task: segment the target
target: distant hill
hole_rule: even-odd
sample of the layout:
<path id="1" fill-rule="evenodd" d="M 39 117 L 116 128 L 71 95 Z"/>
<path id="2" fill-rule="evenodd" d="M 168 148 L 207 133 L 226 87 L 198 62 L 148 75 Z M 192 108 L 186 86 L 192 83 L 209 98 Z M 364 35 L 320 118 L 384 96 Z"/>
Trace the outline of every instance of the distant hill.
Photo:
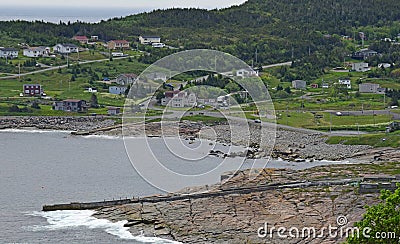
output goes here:
<path id="1" fill-rule="evenodd" d="M 255 53 L 257 49 L 259 63 L 269 63 L 298 58 L 327 48 L 341 47 L 340 39 L 336 36 L 324 38 L 323 34 L 333 34 L 353 36 L 359 36 L 354 34 L 359 28 L 373 26 L 379 27 L 388 26 L 387 31 L 394 35 L 400 32 L 400 26 L 392 24 L 400 19 L 400 5 L 397 0 L 365 0 L 361 1 L 337 0 L 250 0 L 243 4 L 220 10 L 178 9 L 159 10 L 106 21 L 96 24 L 77 23 L 58 25 L 40 22 L 30 23 L 22 21 L 4 22 L 0 23 L 0 33 L 3 37 L 0 46 L 18 41 L 36 45 L 44 44 L 51 45 L 59 41 L 66 41 L 74 35 L 98 35 L 101 39 L 108 40 L 117 38 L 121 39 L 136 40 L 138 35 L 160 35 L 164 41 L 173 46 L 186 48 L 212 48 L 228 52 L 249 62 L 255 59 Z"/>

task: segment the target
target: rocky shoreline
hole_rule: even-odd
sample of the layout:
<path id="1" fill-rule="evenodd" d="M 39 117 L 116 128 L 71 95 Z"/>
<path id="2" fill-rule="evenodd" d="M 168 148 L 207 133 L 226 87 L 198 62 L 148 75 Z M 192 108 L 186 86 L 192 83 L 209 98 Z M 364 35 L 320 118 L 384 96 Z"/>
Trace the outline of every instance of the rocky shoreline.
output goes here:
<path id="1" fill-rule="evenodd" d="M 363 145 L 346 145 L 338 144 L 334 145 L 325 143 L 329 136 L 322 133 L 303 131 L 305 132 L 277 129 L 275 133 L 271 133 L 270 137 L 275 137 L 272 144 L 264 148 L 260 144 L 260 127 L 253 124 L 249 126 L 249 131 L 241 130 L 241 124 L 235 125 L 220 124 L 206 125 L 201 122 L 194 122 L 184 121 L 180 123 L 156 122 L 153 123 L 125 125 L 122 129 L 116 125 L 115 121 L 106 117 L 93 116 L 71 117 L 47 117 L 43 116 L 33 117 L 24 117 L 0 117 L 0 129 L 14 129 L 33 128 L 47 130 L 62 130 L 79 132 L 78 135 L 85 135 L 89 134 L 117 136 L 144 136 L 144 134 L 151 137 L 168 136 L 180 137 L 184 139 L 193 139 L 200 138 L 212 140 L 225 144 L 229 144 L 241 145 L 248 148 L 247 151 L 227 155 L 221 152 L 210 152 L 210 154 L 222 157 L 234 157 L 238 156 L 256 159 L 266 157 L 278 158 L 288 161 L 307 161 L 321 160 L 342 161 L 350 158 L 364 162 L 371 162 L 375 160 L 382 161 L 389 159 L 400 161 L 400 151 L 391 148 L 377 149 Z M 230 133 L 233 129 L 236 133 Z"/>
<path id="2" fill-rule="evenodd" d="M 222 124 L 207 126 L 199 122 L 183 122 L 179 124 L 164 124 L 162 127 L 160 123 L 139 124 L 124 126 L 123 132 L 119 129 L 95 133 L 99 135 L 109 135 L 116 136 L 120 135 L 129 136 L 144 136 L 145 133 L 148 136 L 171 136 L 187 138 L 200 138 L 214 140 L 223 144 L 231 144 L 240 145 L 250 148 L 246 151 L 232 155 L 225 155 L 222 153 L 218 156 L 243 156 L 254 159 L 265 157 L 280 158 L 286 161 L 324 160 L 341 161 L 351 158 L 355 155 L 361 155 L 362 153 L 372 149 L 372 147 L 364 145 L 344 145 L 338 144 L 334 145 L 325 143 L 328 138 L 325 134 L 316 132 L 312 133 L 278 129 L 271 135 L 276 137 L 273 148 L 270 144 L 266 149 L 259 145 L 260 141 L 259 136 L 260 127 L 256 126 L 249 126 L 249 130 L 242 133 L 240 129 L 232 128 L 232 125 L 228 125 Z M 235 130 L 237 135 L 232 135 L 231 130 Z M 214 154 L 217 152 L 210 152 Z"/>
<path id="3" fill-rule="evenodd" d="M 318 231 L 330 226 L 338 228 L 337 220 L 338 216 L 345 216 L 348 222 L 345 228 L 353 226 L 354 222 L 359 221 L 365 211 L 364 205 L 372 205 L 379 202 L 378 193 L 364 194 L 359 194 L 356 185 L 347 184 L 343 185 L 319 186 L 300 188 L 291 188 L 275 190 L 245 193 L 239 193 L 198 199 L 194 198 L 172 201 L 152 203 L 142 203 L 100 208 L 94 216 L 98 218 L 104 218 L 114 221 L 128 221 L 126 225 L 133 235 L 154 236 L 186 243 L 337 243 L 345 241 L 345 236 L 331 236 L 326 232 L 317 237 L 303 238 L 282 238 L 277 235 L 276 229 L 280 227 L 293 228 L 314 228 Z M 195 192 L 213 191 L 234 188 L 259 186 L 264 184 L 292 182 L 340 180 L 380 173 L 374 165 L 337 165 L 335 166 L 326 166 L 300 171 L 272 169 L 248 170 L 236 173 L 233 178 L 213 186 L 206 186 L 184 189 L 178 194 L 189 194 Z M 259 237 L 258 230 L 266 225 L 276 228 L 271 237 Z M 399 169 L 399 165 L 394 164 L 386 165 L 381 166 L 395 169 Z"/>
<path id="4" fill-rule="evenodd" d="M 12 129 L 33 128 L 45 130 L 54 130 L 77 131 L 92 130 L 112 126 L 115 124 L 115 121 L 107 118 L 99 117 L 54 117 L 40 116 L 34 117 L 22 116 L 20 117 L 0 117 L 0 129 Z"/>

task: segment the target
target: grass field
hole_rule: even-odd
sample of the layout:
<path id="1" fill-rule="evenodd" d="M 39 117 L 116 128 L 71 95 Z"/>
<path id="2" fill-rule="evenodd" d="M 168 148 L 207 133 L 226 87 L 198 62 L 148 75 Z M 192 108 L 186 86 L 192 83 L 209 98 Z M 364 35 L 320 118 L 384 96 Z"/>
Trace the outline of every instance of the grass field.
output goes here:
<path id="1" fill-rule="evenodd" d="M 348 137 L 347 135 L 346 137 L 334 136 L 330 137 L 327 142 L 331 144 L 335 144 L 356 145 L 368 145 L 376 147 L 391 147 L 395 148 L 400 146 L 400 131 L 396 131 L 398 132 L 388 133 L 381 133 L 364 135 L 354 136 Z"/>
<path id="2" fill-rule="evenodd" d="M 344 111 L 363 110 L 361 109 L 370 110 L 374 109 L 376 110 L 385 109 L 388 105 L 384 103 L 384 99 L 383 95 L 377 94 L 379 95 L 362 94 L 360 97 L 356 98 L 353 97 L 347 100 L 345 100 L 338 98 L 329 98 L 326 96 L 314 96 L 307 99 L 296 98 L 280 99 L 274 99 L 273 102 L 276 110 L 282 111 L 287 109 L 290 110 L 301 110 L 316 111 L 331 110 Z M 386 98 L 386 103 L 388 100 Z"/>
<path id="3" fill-rule="evenodd" d="M 74 81 L 71 81 L 73 74 L 78 67 L 81 70 L 87 70 L 91 69 L 94 72 L 101 78 L 107 75 L 109 77 L 113 78 L 122 73 L 139 73 L 148 66 L 138 62 L 134 59 L 130 62 L 126 59 L 121 60 L 118 60 L 72 66 L 69 68 L 62 69 L 60 74 L 59 70 L 48 71 L 41 73 L 29 75 L 20 79 L 0 80 L 0 98 L 7 100 L 19 98 L 19 95 L 22 91 L 23 84 L 41 84 L 46 94 L 52 98 L 61 99 L 80 99 L 89 101 L 92 95 L 92 94 L 85 91 L 85 88 L 90 87 L 97 87 L 99 91 L 97 94 L 99 104 L 106 106 L 118 106 L 122 107 L 126 99 L 122 96 L 109 94 L 107 86 L 102 83 L 94 82 L 90 83 L 91 76 L 86 72 L 81 72 L 75 75 L 76 77 Z"/>
<path id="4" fill-rule="evenodd" d="M 321 130 L 356 130 L 365 131 L 384 130 L 387 125 L 392 121 L 392 115 L 382 115 L 344 116 L 340 116 L 332 115 L 329 113 L 324 112 L 315 114 L 316 116 L 310 112 L 282 112 L 277 114 L 277 123 L 291 126 Z"/>

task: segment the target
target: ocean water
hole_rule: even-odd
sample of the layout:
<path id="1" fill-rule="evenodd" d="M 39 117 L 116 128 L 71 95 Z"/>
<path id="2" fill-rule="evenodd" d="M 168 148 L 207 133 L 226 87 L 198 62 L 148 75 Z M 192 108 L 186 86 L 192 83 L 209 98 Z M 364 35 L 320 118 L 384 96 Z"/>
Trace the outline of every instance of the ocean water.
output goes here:
<path id="1" fill-rule="evenodd" d="M 136 172 L 125 150 L 124 142 L 121 138 L 96 136 L 85 137 L 73 136 L 66 132 L 20 130 L 2 130 L 0 136 L 0 243 L 172 243 L 155 237 L 133 236 L 124 226 L 124 221 L 113 223 L 108 220 L 93 218 L 94 211 L 67 211 L 41 212 L 42 205 L 60 203 L 66 203 L 80 201 L 97 201 L 144 196 L 163 193 L 160 189 L 155 188 Z M 221 158 L 206 156 L 209 149 L 203 149 L 194 143 L 192 148 L 200 148 L 203 152 L 194 152 L 195 156 L 204 155 L 197 163 L 178 158 L 171 153 L 170 148 L 165 147 L 163 139 L 155 138 L 150 139 L 154 154 L 164 162 L 166 167 L 184 174 L 208 172 L 211 168 L 215 168 L 221 164 Z M 267 167 L 300 169 L 327 164 L 334 162 L 292 163 L 281 161 L 272 161 Z M 252 166 L 251 162 L 241 163 L 243 159 L 237 158 L 218 170 L 214 178 L 209 178 L 207 184 L 219 182 L 219 175 L 228 170 L 235 170 L 239 165 L 243 168 L 248 168 Z M 132 153 L 141 157 L 135 158 L 142 160 L 144 154 L 140 140 L 131 138 L 130 145 L 138 150 Z M 190 180 L 175 182 L 171 179 L 173 189 L 178 190 L 187 186 L 199 185 L 199 182 Z M 188 141 L 169 139 L 174 145 L 187 144 Z M 226 152 L 230 147 L 218 144 L 217 149 Z M 154 170 L 154 177 L 158 178 L 158 172 Z M 265 162 L 260 161 L 260 166 Z"/>
<path id="2" fill-rule="evenodd" d="M 134 236 L 123 227 L 124 222 L 113 223 L 107 220 L 92 218 L 94 211 L 73 211 L 41 212 L 42 205 L 46 204 L 65 203 L 80 201 L 98 201 L 158 194 L 163 192 L 147 183 L 134 169 L 125 151 L 125 147 L 122 139 L 113 137 L 101 137 L 97 136 L 85 137 L 72 136 L 67 132 L 16 130 L 2 130 L 0 136 L 0 243 L 149 243 L 171 243 L 154 237 Z M 162 139 L 150 139 L 155 143 L 157 154 L 161 153 L 166 161 L 170 162 L 169 166 L 173 167 L 175 161 L 182 172 L 205 171 L 219 164 L 220 158 L 205 157 L 201 164 L 195 165 L 191 163 L 185 166 L 182 160 L 177 160 L 161 146 Z M 196 182 L 177 182 L 175 186 L 177 190 L 197 183 Z M 219 181 L 218 177 L 212 181 L 207 183 L 214 183 Z M 138 147 L 138 155 L 142 153 Z M 134 144 L 136 140 L 132 138 Z"/>
<path id="3" fill-rule="evenodd" d="M 68 8 L 62 7 L 64 8 L 28 7 L 9 7 L 5 6 L 0 8 L 0 21 L 18 20 L 35 21 L 35 20 L 49 22 L 54 23 L 58 23 L 61 21 L 65 23 L 69 22 L 75 22 L 78 20 L 82 22 L 92 23 L 96 23 L 102 20 L 107 20 L 111 18 L 122 17 L 148 11 L 151 9 L 139 8 L 124 8 L 120 7 L 102 8 Z"/>

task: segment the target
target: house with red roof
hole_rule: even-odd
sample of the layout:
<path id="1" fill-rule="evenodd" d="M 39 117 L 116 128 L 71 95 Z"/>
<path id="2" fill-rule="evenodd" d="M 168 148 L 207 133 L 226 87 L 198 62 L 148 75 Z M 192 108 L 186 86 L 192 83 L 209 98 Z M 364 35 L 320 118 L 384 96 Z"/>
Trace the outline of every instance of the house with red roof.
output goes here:
<path id="1" fill-rule="evenodd" d="M 75 36 L 71 39 L 78 41 L 82 44 L 88 44 L 89 40 L 89 38 L 85 36 Z"/>

